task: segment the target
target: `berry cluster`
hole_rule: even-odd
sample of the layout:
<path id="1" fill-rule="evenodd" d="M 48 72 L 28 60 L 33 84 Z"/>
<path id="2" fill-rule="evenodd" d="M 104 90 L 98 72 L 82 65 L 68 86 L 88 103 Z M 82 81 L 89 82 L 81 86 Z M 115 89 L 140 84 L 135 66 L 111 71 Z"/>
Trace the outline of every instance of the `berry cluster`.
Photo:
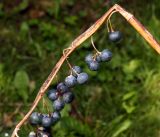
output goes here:
<path id="1" fill-rule="evenodd" d="M 71 103 L 74 99 L 74 95 L 71 91 L 71 88 L 78 84 L 83 84 L 87 82 L 89 77 L 87 73 L 83 72 L 82 71 L 81 67 L 77 66 L 70 67 L 72 66 L 69 64 L 71 71 L 70 75 L 65 78 L 64 82 L 62 82 L 58 83 L 55 89 L 52 89 L 47 92 L 47 96 L 49 100 L 53 103 L 54 112 L 53 112 L 49 114 L 42 114 L 37 112 L 33 112 L 30 117 L 30 123 L 33 125 L 38 125 L 44 128 L 38 132 L 30 132 L 29 137 L 34 137 L 38 136 L 39 137 L 44 136 L 51 137 L 50 133 L 48 131 L 52 125 L 54 125 L 60 120 L 61 116 L 60 111 L 64 108 L 65 104 L 67 104 Z M 95 48 L 96 52 L 95 54 L 91 53 L 89 54 L 85 57 L 85 61 L 87 64 L 90 70 L 95 71 L 97 71 L 99 68 L 101 62 L 106 62 L 110 61 L 112 57 L 112 53 L 107 49 L 104 49 L 104 50 L 100 52 L 96 49 Z M 122 36 L 121 32 L 117 31 L 115 31 L 109 33 L 109 40 L 113 42 L 117 42 L 121 40 Z"/>
<path id="2" fill-rule="evenodd" d="M 95 71 L 97 71 L 99 68 L 100 64 L 99 63 L 101 62 L 110 61 L 112 57 L 112 53 L 107 49 L 105 49 L 101 52 L 99 52 L 93 55 L 92 53 L 87 55 L 85 58 L 85 62 L 86 62 L 90 70 Z"/>
<path id="3" fill-rule="evenodd" d="M 53 124 L 54 125 L 60 120 L 61 116 L 60 111 L 64 108 L 65 104 L 67 104 L 71 103 L 74 99 L 74 95 L 71 91 L 71 87 L 75 86 L 77 84 L 83 84 L 87 82 L 88 78 L 88 74 L 84 72 L 82 72 L 82 69 L 78 66 L 73 66 L 71 69 L 71 74 L 65 78 L 64 82 L 62 82 L 58 83 L 55 89 L 52 89 L 47 92 L 47 96 L 49 100 L 53 103 L 54 112 L 53 112 L 49 114 L 42 114 L 37 112 L 33 112 L 30 117 L 30 123 L 33 125 L 37 125 L 41 126 L 46 129 L 50 128 Z M 35 137 L 33 132 L 31 132 L 29 136 L 30 137 Z"/>

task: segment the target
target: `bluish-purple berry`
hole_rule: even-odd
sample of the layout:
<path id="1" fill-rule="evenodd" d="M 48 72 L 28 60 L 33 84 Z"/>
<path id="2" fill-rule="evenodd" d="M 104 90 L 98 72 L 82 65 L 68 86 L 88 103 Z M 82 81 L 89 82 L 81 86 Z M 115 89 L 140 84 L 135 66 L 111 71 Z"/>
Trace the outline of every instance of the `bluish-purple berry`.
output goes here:
<path id="1" fill-rule="evenodd" d="M 63 109 L 65 104 L 64 104 L 63 100 L 57 99 L 59 100 L 55 100 L 53 104 L 54 109 L 55 111 L 59 111 Z"/>
<path id="2" fill-rule="evenodd" d="M 78 66 L 73 66 L 72 68 L 73 76 L 77 77 L 77 73 L 78 74 L 82 72 L 82 69 Z"/>
<path id="3" fill-rule="evenodd" d="M 57 85 L 57 89 L 60 93 L 64 94 L 62 93 L 65 93 L 69 91 L 69 88 L 65 85 L 66 84 L 62 82 Z"/>
<path id="4" fill-rule="evenodd" d="M 29 120 L 32 125 L 36 125 L 40 123 L 41 122 L 41 118 L 39 114 L 40 113 L 35 112 L 34 111 L 31 115 Z"/>
<path id="5" fill-rule="evenodd" d="M 60 112 L 56 111 L 52 113 L 51 112 L 52 123 L 55 124 L 59 119 L 60 121 L 61 116 Z"/>
<path id="6" fill-rule="evenodd" d="M 77 83 L 80 84 L 85 84 L 83 83 L 87 82 L 88 78 L 89 78 L 87 73 L 81 72 L 83 73 L 78 74 L 77 79 Z"/>
<path id="7" fill-rule="evenodd" d="M 122 33 L 119 31 L 112 31 L 114 32 L 110 32 L 109 35 L 109 40 L 112 42 L 119 42 L 122 38 Z"/>
<path id="8" fill-rule="evenodd" d="M 63 101 L 66 103 L 71 103 L 74 99 L 74 94 L 72 92 L 68 92 L 64 94 L 63 95 Z"/>
<path id="9" fill-rule="evenodd" d="M 43 127 L 47 128 L 50 127 L 51 127 L 52 123 L 52 118 L 50 116 L 46 115 L 44 115 L 42 119 L 42 123 L 41 123 Z"/>
<path id="10" fill-rule="evenodd" d="M 54 89 L 50 89 L 52 90 L 49 90 L 47 94 L 48 98 L 52 101 L 55 101 L 58 97 L 58 92 Z"/>
<path id="11" fill-rule="evenodd" d="M 92 60 L 93 62 L 93 55 L 91 54 L 89 54 L 85 57 L 85 61 L 87 64 L 91 62 Z"/>
<path id="12" fill-rule="evenodd" d="M 65 85 L 68 87 L 74 87 L 72 86 L 76 85 L 77 82 L 76 77 L 75 77 L 72 75 L 68 76 L 65 78 Z"/>
<path id="13" fill-rule="evenodd" d="M 96 57 L 96 61 L 99 62 L 101 62 L 102 61 L 100 55 L 97 55 Z"/>
<path id="14" fill-rule="evenodd" d="M 102 51 L 100 55 L 101 61 L 110 61 L 112 57 L 112 53 L 107 49 L 106 49 Z"/>
<path id="15" fill-rule="evenodd" d="M 91 61 L 88 65 L 90 70 L 95 71 L 97 71 L 99 68 L 99 63 L 96 61 Z"/>

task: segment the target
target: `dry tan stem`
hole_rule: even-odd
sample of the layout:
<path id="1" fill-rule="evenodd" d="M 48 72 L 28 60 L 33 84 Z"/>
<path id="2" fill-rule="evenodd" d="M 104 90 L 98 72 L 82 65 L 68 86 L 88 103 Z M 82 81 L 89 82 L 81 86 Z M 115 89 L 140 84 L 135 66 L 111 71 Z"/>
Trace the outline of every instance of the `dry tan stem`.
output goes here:
<path id="1" fill-rule="evenodd" d="M 116 4 L 111 8 L 99 19 L 88 29 L 74 40 L 69 47 L 68 49 L 67 47 L 67 52 L 65 53 L 65 57 L 63 54 L 62 56 L 55 66 L 46 80 L 41 87 L 32 105 L 32 106 L 28 112 L 23 118 L 17 125 L 12 134 L 12 137 L 13 137 L 17 136 L 17 132 L 24 123 L 28 118 L 35 108 L 44 94 L 47 89 L 51 83 L 51 82 L 56 75 L 63 63 L 70 54 L 82 43 L 98 30 L 101 25 L 103 24 L 110 14 L 112 14 L 113 11 L 117 11 L 118 12 L 131 24 L 152 47 L 153 48 L 160 54 L 160 46 L 156 40 L 153 37 L 145 28 L 133 15 L 129 13 L 120 6 Z"/>

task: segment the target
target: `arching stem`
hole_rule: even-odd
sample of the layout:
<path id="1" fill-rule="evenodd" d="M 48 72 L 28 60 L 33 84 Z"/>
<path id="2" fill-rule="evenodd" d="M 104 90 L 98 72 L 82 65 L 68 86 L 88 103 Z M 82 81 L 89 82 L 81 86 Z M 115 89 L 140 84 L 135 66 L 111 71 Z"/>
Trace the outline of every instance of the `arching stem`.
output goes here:
<path id="1" fill-rule="evenodd" d="M 16 126 L 13 132 L 11 137 L 19 136 L 17 134 L 17 133 L 20 128 L 27 120 L 38 104 L 44 94 L 54 78 L 60 69 L 62 65 L 68 56 L 82 43 L 97 31 L 101 25 L 105 22 L 108 17 L 113 11 L 117 11 L 118 12 L 133 26 L 136 30 L 150 45 L 153 48 L 160 54 L 160 46 L 159 44 L 154 38 L 146 29 L 135 17 L 120 6 L 116 4 L 112 7 L 99 19 L 88 29 L 74 40 L 68 49 L 68 50 L 65 56 L 63 55 L 52 70 L 48 77 L 41 87 L 30 109 L 26 115 L 23 118 Z"/>

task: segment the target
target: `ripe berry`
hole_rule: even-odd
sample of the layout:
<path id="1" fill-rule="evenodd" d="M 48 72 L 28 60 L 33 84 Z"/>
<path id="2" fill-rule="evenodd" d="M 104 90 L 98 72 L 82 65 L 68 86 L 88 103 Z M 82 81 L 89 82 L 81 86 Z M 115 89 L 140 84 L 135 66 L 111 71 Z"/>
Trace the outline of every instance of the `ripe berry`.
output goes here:
<path id="1" fill-rule="evenodd" d="M 96 57 L 96 61 L 99 62 L 101 62 L 102 61 L 100 55 L 97 55 Z"/>
<path id="2" fill-rule="evenodd" d="M 78 84 L 84 84 L 88 79 L 88 74 L 83 72 L 83 73 L 78 74 L 77 81 Z"/>
<path id="3" fill-rule="evenodd" d="M 122 38 L 122 33 L 119 31 L 112 31 L 114 32 L 110 32 L 109 35 L 109 40 L 112 42 L 119 42 Z"/>
<path id="4" fill-rule="evenodd" d="M 72 92 L 68 92 L 64 94 L 63 97 L 63 101 L 66 103 L 71 103 L 74 99 L 74 94 Z"/>
<path id="5" fill-rule="evenodd" d="M 42 126 L 46 128 L 50 127 L 52 124 L 52 118 L 50 116 L 46 115 L 44 115 L 42 119 Z"/>
<path id="6" fill-rule="evenodd" d="M 48 94 L 48 98 L 52 101 L 54 101 L 58 98 L 58 94 L 56 90 L 54 89 L 50 90 L 49 89 L 47 96 Z"/>
<path id="7" fill-rule="evenodd" d="M 56 123 L 59 119 L 60 121 L 61 116 L 60 112 L 56 111 L 52 113 L 51 112 L 52 123 Z"/>
<path id="8" fill-rule="evenodd" d="M 33 112 L 30 117 L 30 123 L 34 125 L 35 125 L 39 124 L 41 120 L 40 117 L 39 113 L 35 112 Z"/>
<path id="9" fill-rule="evenodd" d="M 68 76 L 65 78 L 65 85 L 69 87 L 74 87 L 72 86 L 76 85 L 77 82 L 76 77 L 75 77 L 72 75 Z"/>
<path id="10" fill-rule="evenodd" d="M 57 85 L 57 90 L 61 92 L 62 94 L 68 92 L 69 90 L 67 86 L 62 82 Z"/>
<path id="11" fill-rule="evenodd" d="M 33 132 L 30 132 L 28 137 L 36 137 L 36 133 L 32 131 Z"/>
<path id="12" fill-rule="evenodd" d="M 91 62 L 92 60 L 93 62 L 93 55 L 91 54 L 89 54 L 85 57 L 85 61 L 87 64 Z"/>
<path id="13" fill-rule="evenodd" d="M 101 61 L 107 61 L 111 60 L 112 56 L 112 53 L 107 49 L 106 49 L 102 51 L 100 55 Z"/>
<path id="14" fill-rule="evenodd" d="M 65 104 L 64 104 L 63 100 L 57 99 L 59 100 L 55 100 L 53 104 L 54 109 L 57 111 L 59 111 L 63 109 Z"/>
<path id="15" fill-rule="evenodd" d="M 77 74 L 78 74 L 82 72 L 82 69 L 78 66 L 73 66 L 72 68 L 73 72 L 73 76 L 75 76 L 76 78 Z"/>
<path id="16" fill-rule="evenodd" d="M 91 61 L 88 65 L 90 70 L 95 71 L 97 71 L 99 68 L 99 63 L 96 61 Z"/>

